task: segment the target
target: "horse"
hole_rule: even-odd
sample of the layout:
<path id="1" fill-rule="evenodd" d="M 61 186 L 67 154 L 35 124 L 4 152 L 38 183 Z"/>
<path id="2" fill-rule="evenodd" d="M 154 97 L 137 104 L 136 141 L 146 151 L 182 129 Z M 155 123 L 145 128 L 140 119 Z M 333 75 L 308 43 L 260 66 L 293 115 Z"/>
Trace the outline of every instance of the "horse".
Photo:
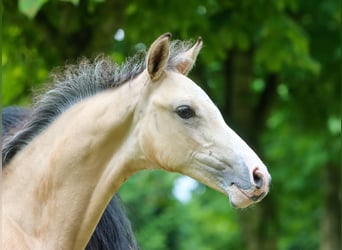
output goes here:
<path id="1" fill-rule="evenodd" d="M 194 65 L 203 43 L 200 37 L 193 46 L 190 42 L 172 41 L 169 32 L 157 38 L 149 48 L 146 54 L 133 57 L 120 66 L 105 58 L 99 58 L 93 62 L 81 61 L 78 65 L 68 66 L 63 70 L 54 74 L 47 90 L 38 97 L 29 119 L 20 130 L 4 142 L 2 157 L 4 168 L 2 172 L 3 228 L 2 244 L 4 249 L 84 249 L 104 211 L 113 196 L 130 176 L 139 171 L 150 169 L 159 169 L 186 175 L 228 196 L 231 206 L 238 208 L 244 208 L 262 200 L 269 191 L 271 177 L 265 165 L 252 149 L 228 126 L 219 110 L 205 92 L 187 76 Z"/>
<path id="2" fill-rule="evenodd" d="M 118 194 L 115 194 L 107 206 L 92 235 L 85 249 L 88 250 L 113 250 L 118 249 L 122 250 L 129 249 L 135 250 L 139 249 L 129 220 L 125 212 L 125 209 Z M 17 131 L 21 129 L 26 120 L 30 117 L 32 110 L 28 108 L 18 107 L 7 107 L 2 109 L 2 138 L 9 136 Z"/>

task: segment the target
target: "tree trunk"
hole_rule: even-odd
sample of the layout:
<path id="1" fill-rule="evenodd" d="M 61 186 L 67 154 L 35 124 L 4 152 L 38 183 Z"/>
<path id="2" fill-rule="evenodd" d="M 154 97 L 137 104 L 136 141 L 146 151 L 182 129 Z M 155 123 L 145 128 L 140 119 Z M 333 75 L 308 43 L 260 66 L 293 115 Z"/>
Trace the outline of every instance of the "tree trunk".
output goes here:
<path id="1" fill-rule="evenodd" d="M 228 110 L 225 111 L 225 117 L 229 117 L 229 121 L 234 130 L 238 132 L 257 153 L 259 146 L 259 139 L 270 110 L 270 106 L 274 100 L 277 84 L 277 80 L 276 76 L 272 75 L 266 79 L 267 85 L 263 93 L 258 97 L 253 92 L 251 86 L 253 78 L 252 68 L 253 62 L 253 56 L 252 51 L 244 52 L 235 51 L 226 63 L 226 80 L 229 85 L 227 103 Z M 239 218 L 243 240 L 246 244 L 244 249 L 249 250 L 277 250 L 277 232 L 273 229 L 277 226 L 275 202 L 269 197 L 254 207 L 239 212 Z"/>
<path id="2" fill-rule="evenodd" d="M 320 250 L 334 250 L 341 249 L 341 188 L 341 174 L 340 169 L 337 165 L 329 164 L 324 168 L 324 186 L 323 184 L 324 190 L 324 213 L 321 219 L 321 241 Z"/>

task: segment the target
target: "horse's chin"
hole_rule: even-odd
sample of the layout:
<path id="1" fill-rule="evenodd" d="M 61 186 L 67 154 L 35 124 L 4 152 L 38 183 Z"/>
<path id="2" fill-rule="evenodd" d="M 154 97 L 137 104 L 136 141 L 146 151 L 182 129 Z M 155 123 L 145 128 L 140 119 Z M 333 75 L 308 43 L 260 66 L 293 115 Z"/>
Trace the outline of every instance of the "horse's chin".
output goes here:
<path id="1" fill-rule="evenodd" d="M 241 190 L 235 185 L 231 185 L 228 190 L 228 195 L 230 202 L 231 206 L 235 208 L 245 208 L 255 203 L 255 201 L 254 201 L 249 197 Z"/>

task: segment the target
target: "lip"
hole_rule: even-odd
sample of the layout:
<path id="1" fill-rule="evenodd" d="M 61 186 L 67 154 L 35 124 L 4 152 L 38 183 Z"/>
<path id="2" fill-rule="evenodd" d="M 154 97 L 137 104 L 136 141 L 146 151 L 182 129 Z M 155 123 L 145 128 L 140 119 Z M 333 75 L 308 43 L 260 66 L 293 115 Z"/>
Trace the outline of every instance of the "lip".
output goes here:
<path id="1" fill-rule="evenodd" d="M 248 190 L 244 190 L 239 188 L 234 184 L 225 190 L 227 190 L 227 195 L 228 195 L 231 206 L 235 208 L 245 208 L 257 202 L 259 202 L 267 195 L 264 192 L 257 195 L 250 195 L 248 194 Z"/>
<path id="2" fill-rule="evenodd" d="M 262 200 L 266 195 L 266 193 L 264 192 L 260 193 L 262 194 L 256 195 L 251 196 L 246 193 L 246 192 L 241 189 L 237 187 L 237 191 L 238 190 L 247 198 L 253 201 L 254 202 L 258 202 Z"/>

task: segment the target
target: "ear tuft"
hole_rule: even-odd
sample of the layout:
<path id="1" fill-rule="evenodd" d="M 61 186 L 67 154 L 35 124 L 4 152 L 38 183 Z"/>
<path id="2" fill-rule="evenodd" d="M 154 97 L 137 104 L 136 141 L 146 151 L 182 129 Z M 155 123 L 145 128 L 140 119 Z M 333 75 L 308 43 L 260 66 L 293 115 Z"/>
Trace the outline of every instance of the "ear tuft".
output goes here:
<path id="1" fill-rule="evenodd" d="M 190 72 L 194 65 L 198 55 L 201 49 L 203 44 L 202 39 L 203 38 L 199 37 L 193 47 L 187 51 L 177 56 L 177 61 L 178 61 L 176 65 L 177 70 L 182 74 L 186 75 Z"/>
<path id="2" fill-rule="evenodd" d="M 165 33 L 155 40 L 151 46 L 148 52 L 147 59 L 147 70 L 150 76 L 151 80 L 158 80 L 164 71 L 165 68 L 167 64 L 169 58 L 169 54 L 170 44 L 171 33 Z"/>

